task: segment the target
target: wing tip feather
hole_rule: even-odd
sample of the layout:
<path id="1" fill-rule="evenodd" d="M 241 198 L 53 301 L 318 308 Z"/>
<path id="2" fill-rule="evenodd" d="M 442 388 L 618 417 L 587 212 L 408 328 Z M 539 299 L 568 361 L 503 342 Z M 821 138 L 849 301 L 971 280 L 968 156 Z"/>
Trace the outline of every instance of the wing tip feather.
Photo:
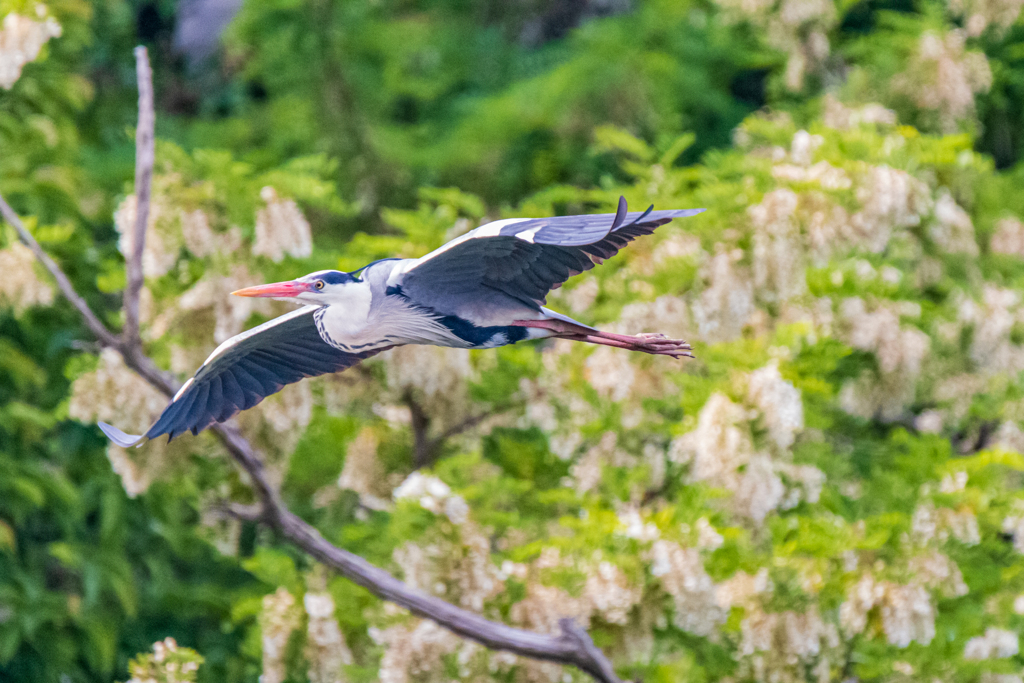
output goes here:
<path id="1" fill-rule="evenodd" d="M 617 209 L 610 231 L 614 231 L 621 226 L 625 219 L 628 212 L 628 207 L 627 202 L 624 196 L 620 195 L 618 202 Z"/>
<path id="2" fill-rule="evenodd" d="M 99 422 L 98 425 L 102 432 L 116 445 L 123 448 L 128 448 L 134 446 L 141 446 L 146 437 L 143 435 L 130 435 L 115 427 L 103 422 Z"/>

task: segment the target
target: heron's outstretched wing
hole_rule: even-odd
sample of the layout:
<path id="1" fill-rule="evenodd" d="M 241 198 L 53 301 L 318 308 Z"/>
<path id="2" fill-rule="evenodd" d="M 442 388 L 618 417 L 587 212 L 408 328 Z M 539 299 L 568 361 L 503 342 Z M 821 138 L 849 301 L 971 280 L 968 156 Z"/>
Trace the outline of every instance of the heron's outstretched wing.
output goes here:
<path id="1" fill-rule="evenodd" d="M 482 298 L 511 299 L 536 309 L 543 305 L 549 291 L 574 276 L 613 256 L 630 242 L 675 218 L 699 214 L 703 209 L 627 213 L 626 199 L 620 198 L 617 213 L 530 219 L 512 219 L 493 222 L 477 228 L 419 259 L 407 262 L 393 271 L 388 280 L 388 285 L 399 289 L 412 299 L 445 314 L 459 315 L 461 308 L 479 304 Z"/>
<path id="2" fill-rule="evenodd" d="M 317 306 L 307 306 L 235 336 L 219 346 L 177 394 L 150 429 L 143 436 L 129 435 L 105 423 L 99 423 L 100 428 L 117 446 L 128 447 L 168 433 L 170 440 L 187 431 L 197 434 L 215 422 L 223 422 L 239 412 L 252 407 L 287 384 L 297 382 L 304 378 L 342 371 L 383 350 L 379 349 L 356 354 L 343 352 L 327 344 L 319 334 L 314 316 Z"/>

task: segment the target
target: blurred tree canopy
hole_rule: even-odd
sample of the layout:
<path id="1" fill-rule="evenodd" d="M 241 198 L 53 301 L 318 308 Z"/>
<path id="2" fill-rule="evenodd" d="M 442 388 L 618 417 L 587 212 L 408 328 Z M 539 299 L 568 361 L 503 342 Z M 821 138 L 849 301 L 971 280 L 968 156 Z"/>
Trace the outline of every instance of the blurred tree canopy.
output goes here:
<path id="1" fill-rule="evenodd" d="M 476 352 L 426 347 L 400 348 L 341 375 L 295 385 L 240 417 L 243 432 L 262 450 L 288 504 L 335 543 L 458 605 L 526 628 L 550 632 L 564 615 L 584 623 L 623 677 L 646 681 L 1021 681 L 1024 616 L 1024 334 L 1024 26 L 1021 0 L 610 0 L 501 3 L 457 0 L 251 0 L 241 4 L 213 53 L 190 58 L 175 51 L 174 28 L 186 7 L 170 0 L 0 0 L 0 189 L 92 305 L 116 328 L 124 279 L 123 236 L 136 211 L 131 187 L 136 96 L 131 47 L 144 41 L 155 56 L 159 138 L 142 301 L 143 340 L 158 363 L 185 378 L 220 341 L 286 310 L 271 302 L 227 297 L 233 289 L 326 268 L 354 269 L 377 257 L 420 255 L 490 218 L 612 211 L 621 193 L 635 206 L 708 207 L 707 213 L 665 227 L 551 296 L 551 305 L 588 323 L 623 332 L 658 331 L 692 340 L 699 359 L 686 363 L 561 342 Z M 246 484 L 207 435 L 126 452 L 107 443 L 93 424 L 101 418 L 129 431 L 146 427 L 164 400 L 110 353 L 98 353 L 83 325 L 6 225 L 0 228 L 0 680 L 93 682 L 168 677 L 179 666 L 202 682 L 583 681 L 580 672 L 485 650 L 389 606 L 281 543 L 272 532 L 223 513 L 226 502 L 250 502 Z"/>

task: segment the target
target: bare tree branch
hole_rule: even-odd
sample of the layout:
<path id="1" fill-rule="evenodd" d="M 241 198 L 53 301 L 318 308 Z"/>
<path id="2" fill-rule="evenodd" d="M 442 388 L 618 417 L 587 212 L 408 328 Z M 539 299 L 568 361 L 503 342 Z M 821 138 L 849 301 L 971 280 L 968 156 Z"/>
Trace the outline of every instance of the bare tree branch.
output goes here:
<path id="1" fill-rule="evenodd" d="M 144 282 L 143 267 L 143 257 L 146 233 L 150 208 L 153 170 L 155 162 L 155 119 L 152 74 L 147 49 L 143 46 L 137 46 L 134 51 L 136 61 L 139 98 L 139 110 L 136 134 L 136 155 L 135 178 L 136 213 L 132 236 L 132 249 L 130 254 L 126 254 L 127 280 L 123 303 L 125 316 L 125 323 L 122 332 L 126 348 L 135 347 L 139 338 L 139 297 Z"/>
<path id="2" fill-rule="evenodd" d="M 316 529 L 287 509 L 274 489 L 265 478 L 263 464 L 250 445 L 233 427 L 215 424 L 214 429 L 224 446 L 247 473 L 264 507 L 263 520 L 275 527 L 294 545 L 382 599 L 392 602 L 419 616 L 433 621 L 464 637 L 474 640 L 492 649 L 505 650 L 528 657 L 577 666 L 602 683 L 619 683 L 608 661 L 582 628 L 571 625 L 571 618 L 560 622 L 564 634 L 557 637 L 524 630 L 493 621 L 416 590 L 360 557 L 331 544 Z"/>
<path id="3" fill-rule="evenodd" d="M 562 632 L 559 636 L 536 633 L 493 621 L 416 590 L 360 557 L 330 543 L 313 527 L 288 509 L 266 476 L 262 460 L 234 424 L 215 424 L 212 429 L 227 451 L 246 474 L 259 502 L 257 506 L 232 507 L 228 512 L 240 518 L 259 520 L 274 527 L 292 544 L 380 598 L 394 603 L 423 618 L 431 620 L 460 635 L 492 649 L 503 650 L 527 657 L 578 667 L 601 683 L 620 683 L 607 659 L 582 628 L 569 619 L 560 621 Z M 125 291 L 126 329 L 121 339 L 108 329 L 76 291 L 64 272 L 44 251 L 9 205 L 0 197 L 0 213 L 56 280 L 61 292 L 79 312 L 101 345 L 119 350 L 127 365 L 163 393 L 172 397 L 179 384 L 170 374 L 160 370 L 144 352 L 138 333 L 137 305 L 141 279 L 141 254 L 146 223 L 142 205 L 148 205 L 148 194 L 153 162 L 150 155 L 147 167 L 143 160 L 137 160 L 136 191 L 139 197 L 139 217 L 133 253 L 129 261 L 129 289 L 135 282 L 134 294 Z M 140 73 L 140 108 L 144 107 L 143 82 L 149 83 L 148 62 L 143 48 L 136 48 Z M 454 427 L 456 432 L 471 426 L 486 416 L 475 416 Z M 149 152 L 152 156 L 152 116 L 150 87 Z M 139 154 L 145 153 L 140 133 Z M 140 110 L 140 132 L 145 114 Z M 141 78 L 144 63 L 148 78 Z M 129 305 L 135 306 L 133 314 L 128 312 Z M 135 324 L 133 334 L 127 324 Z M 141 182 L 138 173 L 141 167 L 143 171 Z"/>

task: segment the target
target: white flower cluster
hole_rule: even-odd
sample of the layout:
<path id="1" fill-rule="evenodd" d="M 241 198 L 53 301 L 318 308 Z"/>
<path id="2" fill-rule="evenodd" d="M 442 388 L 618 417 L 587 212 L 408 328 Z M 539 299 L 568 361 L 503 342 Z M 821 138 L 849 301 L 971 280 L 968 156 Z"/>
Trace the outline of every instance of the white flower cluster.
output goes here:
<path id="1" fill-rule="evenodd" d="M 540 579 L 539 573 L 551 568 L 573 568 L 574 564 L 561 556 L 557 549 L 547 547 L 530 566 L 506 562 L 501 573 L 526 582 L 527 592 L 526 597 L 513 605 L 511 612 L 512 621 L 533 630 L 548 633 L 560 633 L 559 620 L 567 617 L 575 619 L 580 625 L 587 626 L 592 618 L 597 617 L 608 623 L 624 626 L 631 624 L 643 595 L 643 581 L 633 581 L 617 564 L 599 559 L 576 566 L 585 575 L 581 594 L 575 597 L 561 587 L 545 585 Z"/>
<path id="2" fill-rule="evenodd" d="M 159 277 L 168 273 L 177 263 L 182 242 L 181 231 L 177 230 L 163 202 L 163 196 L 159 190 L 159 183 L 155 183 L 158 187 L 153 194 L 149 209 L 142 259 L 143 272 L 146 277 Z M 137 218 L 138 204 L 136 195 L 130 194 L 117 207 L 114 214 L 115 227 L 119 235 L 118 248 L 127 260 L 134 251 L 135 225 Z"/>
<path id="3" fill-rule="evenodd" d="M 656 524 L 645 520 L 639 508 L 635 506 L 627 506 L 620 510 L 617 515 L 622 536 L 643 542 L 657 541 L 660 537 L 660 531 Z"/>
<path id="4" fill-rule="evenodd" d="M 1014 550 L 1019 553 L 1024 554 L 1024 516 L 1014 516 L 1007 516 L 1003 521 L 1002 528 L 1003 532 L 1012 536 Z"/>
<path id="5" fill-rule="evenodd" d="M 792 183 L 814 183 L 826 190 L 836 190 L 850 188 L 852 184 L 852 178 L 842 169 L 834 166 L 823 160 L 813 164 L 779 163 L 772 167 L 772 176 L 779 180 Z M 802 135 L 815 139 L 821 139 L 816 135 L 812 136 L 801 129 L 794 138 L 794 147 Z M 792 154 L 809 154 L 812 149 L 802 150 L 793 150 Z M 808 195 L 808 198 L 813 199 L 815 195 Z M 794 161 L 799 157 L 793 156 Z"/>
<path id="6" fill-rule="evenodd" d="M 969 37 L 976 37 L 984 33 L 987 28 L 992 27 L 999 33 L 1003 32 L 1015 23 L 1024 5 L 1024 0 L 950 0 L 948 4 L 951 12 L 964 18 L 964 27 Z"/>
<path id="7" fill-rule="evenodd" d="M 751 575 L 740 572 L 719 585 L 716 591 L 719 607 L 741 607 L 743 612 L 735 656 L 738 662 L 738 672 L 743 679 L 770 681 L 802 681 L 807 680 L 830 681 L 831 665 L 842 656 L 837 650 L 840 645 L 839 632 L 835 625 L 824 619 L 813 605 L 804 611 L 765 612 L 764 605 L 774 587 L 769 579 L 767 570 L 762 568 L 757 574 Z"/>
<path id="8" fill-rule="evenodd" d="M 1024 258 L 1024 224 L 1017 217 L 1008 217 L 1000 220 L 996 225 L 996 230 L 990 241 L 990 248 L 993 253 L 1015 256 Z"/>
<path id="9" fill-rule="evenodd" d="M 825 622 L 814 607 L 805 612 L 787 611 L 776 613 L 767 613 L 755 607 L 749 610 L 741 623 L 741 639 L 737 654 L 741 659 L 741 670 L 747 672 L 755 680 L 768 680 L 791 681 L 806 680 L 802 674 L 805 668 L 810 668 L 813 678 L 819 681 L 831 681 L 829 651 L 839 647 L 840 641 L 838 630 L 833 624 Z"/>
<path id="10" fill-rule="evenodd" d="M 895 419 L 913 399 L 922 364 L 930 348 L 930 337 L 914 327 L 900 327 L 900 316 L 916 317 L 920 315 L 920 307 L 916 305 L 880 304 L 871 312 L 864 300 L 858 297 L 844 299 L 840 307 L 840 315 L 845 327 L 845 341 L 855 348 L 874 353 L 878 363 L 879 374 L 877 378 L 866 375 L 844 385 L 840 395 L 840 405 L 849 413 L 868 418 L 879 416 L 883 419 Z"/>
<path id="11" fill-rule="evenodd" d="M 1024 347 L 1014 342 L 1011 336 L 1015 325 L 1024 322 L 1024 309 L 1021 305 L 1021 295 L 1015 290 L 986 284 L 982 294 L 982 301 L 980 306 L 972 300 L 966 298 L 959 307 L 958 320 L 961 324 L 974 326 L 970 351 L 971 358 L 983 375 L 993 375 L 999 373 L 1015 373 L 1024 369 Z"/>
<path id="12" fill-rule="evenodd" d="M 977 518 L 973 511 L 967 508 L 956 510 L 945 507 L 937 508 L 930 502 L 920 504 L 915 510 L 911 522 L 912 538 L 922 545 L 935 540 L 941 543 L 952 537 L 968 546 L 980 544 L 980 531 Z"/>
<path id="13" fill-rule="evenodd" d="M 37 58 L 44 44 L 52 38 L 59 37 L 62 32 L 62 27 L 55 19 L 49 16 L 44 4 L 36 4 L 37 17 L 33 19 L 13 12 L 6 15 L 0 28 L 0 87 L 9 90 L 20 77 L 23 67 Z"/>
<path id="14" fill-rule="evenodd" d="M 674 605 L 673 622 L 680 629 L 701 636 L 709 636 L 728 618 L 729 606 L 720 603 L 717 587 L 705 569 L 699 551 L 693 548 L 686 548 L 666 540 L 658 540 L 652 545 L 650 571 L 653 576 L 658 578 L 664 590 L 672 597 Z"/>
<path id="15" fill-rule="evenodd" d="M 165 406 L 168 399 L 127 367 L 117 350 L 106 348 L 100 352 L 98 368 L 79 377 L 73 382 L 68 414 L 74 419 L 84 422 L 94 422 L 98 420 L 117 423 L 130 431 L 140 432 L 148 427 Z"/>
<path id="16" fill-rule="evenodd" d="M 596 299 L 600 291 L 600 286 L 599 282 L 594 276 L 580 278 L 582 281 L 571 289 L 564 292 L 562 296 L 567 302 L 572 311 L 578 314 L 584 313 L 589 309 Z"/>
<path id="17" fill-rule="evenodd" d="M 203 209 L 170 209 L 176 203 L 173 194 L 181 180 L 176 174 L 155 175 L 143 257 L 143 270 L 147 277 L 158 277 L 170 271 L 174 266 L 179 256 L 179 249 L 183 246 L 193 255 L 200 258 L 215 256 L 234 256 L 243 245 L 241 230 L 236 225 L 226 232 L 216 232 L 211 225 L 208 214 Z M 137 200 L 134 194 L 125 198 L 115 211 L 115 226 L 119 233 L 119 248 L 125 256 L 131 252 L 134 236 L 134 226 L 137 215 Z"/>
<path id="18" fill-rule="evenodd" d="M 512 622 L 535 631 L 554 634 L 561 632 L 559 621 L 564 618 L 571 618 L 585 628 L 589 626 L 591 606 L 584 596 L 575 597 L 562 588 L 543 584 L 538 580 L 530 580 L 526 588 L 526 597 L 513 605 L 510 614 Z"/>
<path id="19" fill-rule="evenodd" d="M 212 229 L 206 212 L 200 209 L 196 209 L 191 211 L 181 210 L 179 215 L 182 238 L 185 246 L 194 256 L 202 258 L 218 254 L 231 254 L 241 246 L 241 232 L 236 228 L 224 234 L 218 234 Z"/>
<path id="20" fill-rule="evenodd" d="M 134 498 L 147 490 L 153 479 L 153 468 L 140 466 L 127 450 L 113 444 L 107 444 L 107 457 L 113 470 L 119 477 L 126 493 L 130 498 Z M 152 450 L 156 451 L 147 454 L 146 462 L 151 464 L 162 459 L 162 448 L 158 446 Z"/>
<path id="21" fill-rule="evenodd" d="M 897 122 L 897 117 L 895 112 L 879 104 L 871 103 L 854 108 L 848 107 L 841 102 L 833 94 L 827 94 L 824 99 L 823 123 L 828 127 L 839 130 L 846 130 L 864 125 L 894 126 Z"/>
<path id="22" fill-rule="evenodd" d="M 618 433 L 609 430 L 603 434 L 599 442 L 588 450 L 571 466 L 570 471 L 576 483 L 576 489 L 581 493 L 593 490 L 600 484 L 604 467 L 627 467 L 636 463 L 636 458 L 618 446 Z"/>
<path id="23" fill-rule="evenodd" d="M 919 584 L 902 585 L 886 581 L 877 581 L 866 573 L 848 590 L 847 599 L 840 605 L 840 624 L 847 635 L 860 634 L 866 629 L 869 612 L 879 607 L 882 629 L 890 644 L 902 648 L 915 641 L 923 645 L 929 644 L 935 635 L 935 607 L 926 588 Z"/>
<path id="24" fill-rule="evenodd" d="M 409 475 L 402 484 L 393 491 L 394 500 L 409 499 L 417 500 L 423 508 L 437 515 L 445 514 L 453 524 L 463 524 L 468 520 L 469 510 L 468 506 L 462 497 L 452 493 L 450 487 L 438 478 L 417 471 Z"/>
<path id="25" fill-rule="evenodd" d="M 927 217 L 931 239 L 949 253 L 978 253 L 972 221 L 946 190 L 934 198 L 927 184 L 904 171 L 887 166 L 862 164 L 850 169 L 836 167 L 823 160 L 815 162 L 815 153 L 823 138 L 799 129 L 793 136 L 789 149 L 774 147 L 755 150 L 773 159 L 772 173 L 781 185 L 765 193 L 759 203 L 750 207 L 747 215 L 751 242 L 749 253 L 734 247 L 740 236 L 727 230 L 727 241 L 716 245 L 714 255 L 701 260 L 699 275 L 703 286 L 689 305 L 698 338 L 708 342 L 730 341 L 740 336 L 748 325 L 758 331 L 767 328 L 774 318 L 792 322 L 808 320 L 820 325 L 827 334 L 831 331 L 831 301 L 826 297 L 828 320 L 806 308 L 806 268 L 808 260 L 820 266 L 852 248 L 878 253 L 885 250 L 896 236 L 919 249 L 918 238 L 905 229 L 921 225 Z M 889 266 L 878 272 L 863 259 L 858 265 L 858 279 L 879 277 L 888 284 L 899 284 L 904 274 Z M 852 193 L 858 205 L 852 212 L 840 197 Z M 675 318 L 686 325 L 686 303 L 676 311 Z M 758 310 L 757 305 L 782 303 L 779 311 Z M 877 397 L 868 404 L 883 400 L 891 387 L 876 390 Z M 912 339 L 906 334 L 903 341 L 912 342 L 928 338 L 923 334 Z M 903 405 L 905 390 L 892 403 Z M 874 120 L 889 122 L 889 118 L 880 114 Z M 861 264 L 870 272 L 861 277 Z M 811 182 L 821 189 L 806 189 Z M 865 390 L 876 382 L 866 381 Z"/>
<path id="26" fill-rule="evenodd" d="M 279 587 L 276 592 L 264 596 L 259 621 L 261 630 L 262 664 L 261 683 L 283 683 L 287 676 L 286 660 L 288 643 L 295 630 L 299 627 L 302 618 L 301 611 L 297 608 L 294 596 L 285 587 Z"/>
<path id="27" fill-rule="evenodd" d="M 748 213 L 754 230 L 752 251 L 754 284 L 759 295 L 768 299 L 784 301 L 803 294 L 806 290 L 805 269 L 802 259 L 803 252 L 800 228 L 795 215 L 799 200 L 798 195 L 790 189 L 780 188 L 766 194 L 761 203 L 748 208 Z"/>
<path id="28" fill-rule="evenodd" d="M 642 596 L 642 587 L 632 584 L 623 570 L 611 562 L 601 561 L 587 575 L 583 590 L 584 596 L 590 603 L 593 610 L 605 621 L 612 624 L 626 625 L 629 619 L 630 611 L 639 603 Z"/>
<path id="29" fill-rule="evenodd" d="M 961 30 L 953 30 L 942 36 L 930 31 L 924 33 L 907 70 L 895 77 L 892 82 L 894 89 L 911 97 L 920 108 L 935 111 L 942 130 L 948 133 L 954 132 L 959 122 L 973 117 L 975 113 L 974 94 L 985 92 L 992 86 L 992 73 L 984 52 L 965 50 L 966 34 Z"/>
<path id="30" fill-rule="evenodd" d="M 969 639 L 965 646 L 963 658 L 970 660 L 981 660 L 1005 658 L 1016 656 L 1019 652 L 1019 636 L 1015 632 L 997 628 L 986 628 L 984 635 Z"/>
<path id="31" fill-rule="evenodd" d="M 962 573 L 958 566 L 951 558 L 940 552 L 934 550 L 911 558 L 908 565 L 911 574 L 921 585 L 934 590 L 946 597 L 959 597 L 967 594 L 969 590 L 963 578 Z"/>
<path id="32" fill-rule="evenodd" d="M 634 367 L 627 354 L 621 353 L 621 350 L 606 346 L 600 346 L 589 355 L 585 364 L 586 377 L 589 382 L 599 394 L 613 401 L 619 402 L 629 397 L 636 378 Z"/>
<path id="33" fill-rule="evenodd" d="M 302 599 L 307 617 L 307 637 L 305 651 L 305 656 L 310 665 L 307 673 L 310 683 L 344 683 L 342 667 L 353 663 L 352 655 L 341 631 L 336 617 L 334 601 L 329 592 L 307 592 Z"/>
<path id="34" fill-rule="evenodd" d="M 701 339 L 708 342 L 727 341 L 738 338 L 755 312 L 753 285 L 749 277 L 739 265 L 744 256 L 741 249 L 729 249 L 719 245 L 715 255 L 701 267 L 701 276 L 705 286 L 698 299 L 693 304 L 693 316 Z"/>
<path id="35" fill-rule="evenodd" d="M 261 283 L 263 278 L 253 273 L 244 264 L 235 264 L 227 275 L 214 272 L 208 273 L 191 288 L 179 297 L 176 308 L 171 315 L 185 313 L 212 313 L 213 324 L 212 341 L 219 344 L 241 332 L 252 315 L 257 314 L 269 316 L 273 310 L 269 299 L 257 297 L 232 297 L 229 292 Z M 185 368 L 173 367 L 176 371 L 192 372 L 212 349 L 209 332 L 204 331 L 202 338 L 203 345 L 199 350 L 200 358 L 192 359 Z M 188 327 L 190 331 L 194 330 L 194 323 Z"/>
<path id="36" fill-rule="evenodd" d="M 785 76 L 785 83 L 788 89 L 795 92 L 802 89 L 806 75 L 820 70 L 831 51 L 827 34 L 837 20 L 835 5 L 827 0 L 719 0 L 719 4 L 725 11 L 726 18 L 735 21 L 747 20 L 766 34 L 769 45 L 788 54 Z"/>
<path id="37" fill-rule="evenodd" d="M 671 295 L 664 295 L 652 301 L 634 301 L 623 307 L 616 327 L 628 334 L 644 331 L 657 331 L 673 338 L 687 338 L 691 332 L 688 322 L 689 317 L 687 302 L 683 298 Z"/>
<path id="38" fill-rule="evenodd" d="M 115 423 L 131 433 L 143 433 L 166 405 L 168 399 L 128 368 L 117 351 L 108 348 L 101 351 L 98 368 L 79 377 L 73 382 L 69 404 L 69 417 L 85 423 L 100 421 Z M 154 476 L 167 464 L 166 452 L 169 446 L 164 442 L 152 442 L 142 463 L 137 461 L 130 452 L 113 444 L 108 444 L 107 455 L 113 469 L 120 477 L 126 492 L 132 498 L 146 491 Z"/>
<path id="39" fill-rule="evenodd" d="M 803 408 L 799 390 L 782 378 L 775 364 L 770 364 L 748 376 L 748 406 L 737 404 L 721 393 L 712 394 L 698 415 L 696 428 L 674 440 L 668 456 L 677 463 L 690 463 L 690 479 L 732 491 L 731 507 L 737 513 L 759 523 L 773 509 L 794 507 L 802 500 L 816 503 L 825 480 L 823 473 L 811 466 L 793 464 L 785 459 L 797 433 L 803 429 Z M 779 456 L 755 449 L 751 427 L 757 420 L 767 428 L 771 447 Z"/>
<path id="40" fill-rule="evenodd" d="M 268 186 L 261 189 L 261 197 L 267 205 L 257 213 L 255 228 L 255 241 L 253 245 L 253 254 L 265 256 L 276 262 L 280 262 L 286 255 L 296 258 L 306 258 L 312 254 L 312 238 L 310 225 L 293 199 L 281 199 L 273 188 Z"/>
<path id="41" fill-rule="evenodd" d="M 186 683 L 194 680 L 199 667 L 199 662 L 194 660 L 176 661 L 179 650 L 179 646 L 174 638 L 168 637 L 153 644 L 153 654 L 150 661 L 141 667 L 134 663 L 130 665 L 134 675 L 125 683 L 157 683 L 158 680 L 170 683 Z"/>
<path id="42" fill-rule="evenodd" d="M 289 676 L 288 666 L 289 644 L 305 619 L 304 659 L 307 664 L 306 674 L 311 683 L 341 683 L 345 680 L 342 667 L 353 663 L 352 655 L 341 631 L 335 613 L 335 602 L 326 590 L 307 590 L 300 605 L 290 591 L 280 586 L 276 592 L 264 596 L 259 621 L 261 631 L 262 665 L 261 683 L 283 683 Z M 311 575 L 309 581 L 318 583 L 315 576 Z"/>
<path id="43" fill-rule="evenodd" d="M 796 434 L 802 431 L 804 427 L 803 406 L 800 391 L 794 386 L 782 378 L 777 363 L 772 363 L 751 373 L 748 379 L 748 400 L 760 413 L 776 446 L 783 450 L 790 448 L 794 443 Z"/>
<path id="44" fill-rule="evenodd" d="M 380 663 L 378 678 L 380 683 L 447 683 L 453 678 L 445 673 L 444 658 L 453 654 L 459 668 L 458 677 L 466 679 L 472 676 L 477 660 L 488 657 L 481 647 L 460 637 L 431 621 L 423 620 L 414 620 L 383 629 L 371 628 L 370 634 L 374 641 L 383 647 L 384 653 Z M 490 670 L 483 668 L 490 674 L 498 673 L 502 663 L 515 663 L 516 657 L 509 655 L 489 655 Z"/>
<path id="45" fill-rule="evenodd" d="M 856 195 L 862 208 L 850 218 L 852 246 L 861 246 L 877 254 L 885 249 L 896 230 L 920 225 L 921 219 L 933 208 L 928 186 L 905 171 L 894 169 L 886 165 L 870 166 L 857 182 Z"/>
<path id="46" fill-rule="evenodd" d="M 740 637 L 735 655 L 740 664 L 740 669 L 757 680 L 802 680 L 797 673 L 804 667 L 817 664 L 827 673 L 830 662 L 825 650 L 837 648 L 840 641 L 837 627 L 823 620 L 814 607 L 805 612 L 788 611 L 775 613 L 764 612 L 761 599 L 771 593 L 773 587 L 764 568 L 753 576 L 740 571 L 721 584 L 715 584 L 705 569 L 698 549 L 684 547 L 666 540 L 658 540 L 651 547 L 650 571 L 673 600 L 673 622 L 676 627 L 699 636 L 714 636 L 719 626 L 726 621 L 732 607 L 742 607 L 744 616 L 740 624 Z"/>
<path id="47" fill-rule="evenodd" d="M 947 253 L 957 253 L 969 256 L 977 256 L 979 251 L 975 236 L 974 227 L 970 217 L 964 209 L 959 206 L 948 190 L 942 189 L 939 194 L 934 206 L 934 220 L 929 228 L 929 235 L 941 249 Z"/>
<path id="48" fill-rule="evenodd" d="M 0 250 L 0 272 L 4 273 L 0 281 L 0 302 L 11 306 L 19 313 L 32 306 L 48 306 L 54 302 L 54 288 L 47 282 L 41 279 L 37 273 L 36 257 L 28 247 L 19 242 L 13 242 L 7 247 Z"/>
<path id="49" fill-rule="evenodd" d="M 352 490 L 359 494 L 360 503 L 371 509 L 382 510 L 390 508 L 391 489 L 382 464 L 378 456 L 378 440 L 372 427 L 364 427 L 348 447 L 343 467 L 337 483 L 338 488 Z"/>

